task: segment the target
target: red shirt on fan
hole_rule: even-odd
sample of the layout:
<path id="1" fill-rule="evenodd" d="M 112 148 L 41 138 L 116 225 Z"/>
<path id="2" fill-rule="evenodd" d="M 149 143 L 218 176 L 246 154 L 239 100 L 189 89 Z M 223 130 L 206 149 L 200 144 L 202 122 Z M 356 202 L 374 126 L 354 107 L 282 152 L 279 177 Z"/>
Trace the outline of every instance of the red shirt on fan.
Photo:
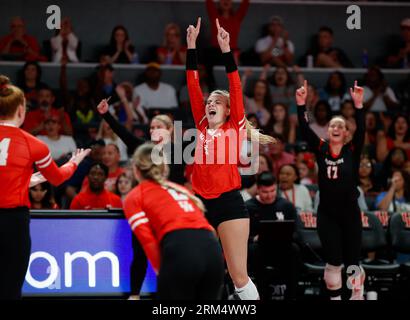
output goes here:
<path id="1" fill-rule="evenodd" d="M 166 188 L 152 181 L 145 180 L 132 190 L 127 196 L 124 203 L 124 213 L 133 231 L 142 245 L 146 254 L 149 259 L 154 270 L 158 271 L 160 263 L 160 243 L 165 234 L 172 231 L 182 229 L 201 229 L 214 230 L 207 221 L 200 209 L 191 201 L 187 195 L 178 192 L 171 188 Z M 168 182 L 171 186 L 174 184 Z"/>
<path id="2" fill-rule="evenodd" d="M 70 210 L 90 210 L 99 209 L 118 208 L 122 208 L 122 203 L 121 198 L 117 195 L 104 189 L 101 193 L 96 194 L 96 193 L 91 192 L 88 187 L 87 190 L 83 191 L 76 195 L 72 201 L 70 206 Z"/>
<path id="3" fill-rule="evenodd" d="M 59 168 L 52 159 L 47 145 L 33 136 L 21 129 L 8 124 L 0 124 L 0 208 L 13 208 L 23 206 L 30 207 L 29 195 L 28 195 L 31 176 L 33 172 L 33 163 L 38 169 L 51 184 L 58 185 L 71 177 L 77 167 L 75 163 L 69 162 Z"/>
<path id="4" fill-rule="evenodd" d="M 118 167 L 115 172 L 110 172 L 104 184 L 105 189 L 109 191 L 114 191 L 115 187 L 115 184 L 118 178 L 121 174 L 125 172 L 125 169 L 120 167 Z M 89 180 L 87 175 L 83 181 L 81 189 L 81 191 L 84 191 L 88 189 L 89 185 Z"/>
<path id="5" fill-rule="evenodd" d="M 30 132 L 46 120 L 46 111 L 40 108 L 36 109 L 27 113 L 25 121 L 22 128 L 26 131 Z M 51 107 L 49 112 L 51 117 L 55 117 L 60 119 L 60 110 L 55 108 Z M 64 112 L 64 121 L 71 129 L 72 125 L 68 112 Z M 37 135 L 48 135 L 44 128 Z M 60 122 L 61 127 L 60 130 L 60 134 L 65 134 L 62 123 Z"/>
<path id="6" fill-rule="evenodd" d="M 246 122 L 244 110 L 243 97 L 242 89 L 238 70 L 228 73 L 230 100 L 230 113 L 229 120 L 220 128 L 216 130 L 208 130 L 208 121 L 205 116 L 205 107 L 204 100 L 199 82 L 198 70 L 187 70 L 187 83 L 191 106 L 196 127 L 201 133 L 198 140 L 195 151 L 195 160 L 193 165 L 192 178 L 192 185 L 194 192 L 207 199 L 218 198 L 222 193 L 241 188 L 241 178 L 238 169 L 241 142 L 245 136 L 246 131 L 245 128 Z M 229 143 L 228 133 L 237 136 L 233 142 Z"/>
<path id="7" fill-rule="evenodd" d="M 220 24 L 230 35 L 230 41 L 232 49 L 238 49 L 238 41 L 241 23 L 245 16 L 249 7 L 250 0 L 242 0 L 239 9 L 231 17 L 227 18 L 219 14 L 218 10 L 213 0 L 206 0 L 206 5 L 210 21 L 211 21 L 211 32 L 212 36 L 211 41 L 211 45 L 216 48 L 220 48 L 219 47 L 217 39 L 217 35 L 216 18 L 218 18 Z"/>

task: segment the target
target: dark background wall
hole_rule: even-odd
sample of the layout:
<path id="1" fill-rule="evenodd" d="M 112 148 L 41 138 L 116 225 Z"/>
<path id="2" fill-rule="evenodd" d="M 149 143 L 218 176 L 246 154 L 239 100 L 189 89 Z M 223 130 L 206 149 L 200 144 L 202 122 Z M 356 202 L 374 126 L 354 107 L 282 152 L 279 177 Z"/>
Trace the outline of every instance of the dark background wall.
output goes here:
<path id="1" fill-rule="evenodd" d="M 142 53 L 148 48 L 162 43 L 164 26 L 169 22 L 173 21 L 179 24 L 184 31 L 189 24 L 196 22 L 196 17 L 200 16 L 204 18 L 200 44 L 205 47 L 208 43 L 209 31 L 209 23 L 204 2 L 184 2 L 123 0 L 73 0 L 67 1 L 51 0 L 16 0 L 10 1 L 0 0 L 0 35 L 7 34 L 10 17 L 20 15 L 26 20 L 29 32 L 41 41 L 48 39 L 55 33 L 46 28 L 46 9 L 48 5 L 55 4 L 60 6 L 63 16 L 70 16 L 73 21 L 75 31 L 83 43 L 83 60 L 90 60 L 95 59 L 97 50 L 108 43 L 112 28 L 117 24 L 123 24 L 128 28 L 132 41 L 136 47 L 138 52 Z M 399 33 L 399 22 L 405 17 L 410 17 L 410 8 L 407 3 L 397 6 L 384 6 L 360 5 L 362 13 L 362 29 L 358 31 L 351 31 L 346 28 L 346 6 L 332 3 L 325 5 L 291 4 L 255 3 L 251 2 L 251 6 L 243 23 L 239 43 L 240 47 L 245 50 L 250 48 L 260 36 L 263 26 L 273 14 L 282 16 L 291 39 L 296 44 L 296 56 L 299 57 L 305 53 L 314 34 L 321 25 L 327 25 L 333 28 L 335 32 L 336 44 L 347 52 L 356 66 L 361 66 L 361 55 L 364 48 L 368 49 L 371 62 L 384 54 L 391 36 Z"/>

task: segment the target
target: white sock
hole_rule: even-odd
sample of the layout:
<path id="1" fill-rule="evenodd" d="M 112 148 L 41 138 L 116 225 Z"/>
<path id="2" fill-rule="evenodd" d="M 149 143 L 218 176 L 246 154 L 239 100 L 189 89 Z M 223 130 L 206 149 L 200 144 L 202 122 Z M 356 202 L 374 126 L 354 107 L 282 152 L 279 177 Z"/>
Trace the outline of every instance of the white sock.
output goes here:
<path id="1" fill-rule="evenodd" d="M 340 296 L 332 297 L 331 296 L 330 300 L 341 300 L 341 296 L 339 295 Z"/>
<path id="2" fill-rule="evenodd" d="M 235 291 L 238 295 L 241 300 L 258 300 L 260 299 L 259 296 L 257 289 L 255 285 L 249 277 L 249 280 L 247 284 L 244 287 L 240 288 L 235 287 Z"/>

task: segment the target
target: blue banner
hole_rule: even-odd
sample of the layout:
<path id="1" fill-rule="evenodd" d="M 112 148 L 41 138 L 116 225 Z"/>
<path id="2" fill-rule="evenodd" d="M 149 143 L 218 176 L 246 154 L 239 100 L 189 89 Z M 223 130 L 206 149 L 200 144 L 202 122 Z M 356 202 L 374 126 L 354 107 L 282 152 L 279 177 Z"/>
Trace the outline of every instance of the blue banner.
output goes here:
<path id="1" fill-rule="evenodd" d="M 51 218 L 31 218 L 31 235 L 32 243 L 30 263 L 23 288 L 23 296 L 118 296 L 130 294 L 130 267 L 133 255 L 131 240 L 131 230 L 126 220 L 118 218 L 85 218 L 81 217 L 69 218 L 55 217 Z M 140 294 L 156 292 L 156 275 L 149 264 L 146 277 Z"/>

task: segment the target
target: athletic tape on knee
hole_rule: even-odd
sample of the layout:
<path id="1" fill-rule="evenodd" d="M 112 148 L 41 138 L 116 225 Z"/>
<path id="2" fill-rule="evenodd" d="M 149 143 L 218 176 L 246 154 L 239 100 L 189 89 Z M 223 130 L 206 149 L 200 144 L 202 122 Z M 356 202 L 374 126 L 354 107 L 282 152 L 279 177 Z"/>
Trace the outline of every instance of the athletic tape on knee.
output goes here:
<path id="1" fill-rule="evenodd" d="M 335 291 L 341 289 L 342 287 L 342 277 L 341 272 L 342 266 L 335 266 L 328 264 L 327 263 L 325 268 L 324 275 L 324 280 L 326 284 L 327 289 L 331 291 Z"/>

